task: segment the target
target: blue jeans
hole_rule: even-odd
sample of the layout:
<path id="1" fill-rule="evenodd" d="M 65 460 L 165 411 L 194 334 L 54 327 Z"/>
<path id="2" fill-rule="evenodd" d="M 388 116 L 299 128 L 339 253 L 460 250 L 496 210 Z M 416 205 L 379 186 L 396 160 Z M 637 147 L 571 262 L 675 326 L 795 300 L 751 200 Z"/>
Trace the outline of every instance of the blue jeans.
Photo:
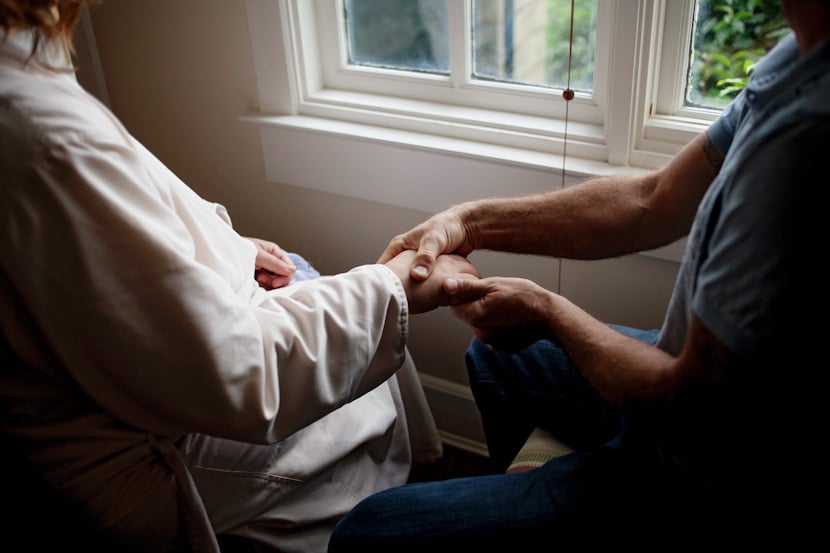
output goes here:
<path id="1" fill-rule="evenodd" d="M 496 351 L 474 339 L 467 352 L 467 363 L 470 386 L 481 415 L 491 463 L 495 472 L 504 472 L 535 426 L 547 430 L 575 449 L 583 449 L 598 446 L 611 440 L 620 432 L 620 415 L 600 398 L 575 367 L 563 349 L 549 340 L 541 340 L 516 353 Z M 624 334 L 652 344 L 656 341 L 658 330 L 645 331 L 616 325 L 609 325 Z"/>
<path id="2" fill-rule="evenodd" d="M 515 353 L 498 352 L 473 339 L 466 356 L 471 388 L 481 413 L 494 475 L 409 484 L 378 493 L 357 504 L 336 526 L 329 544 L 329 553 L 386 553 L 539 549 L 587 550 L 628 545 L 639 551 L 707 551 L 713 545 L 743 551 L 780 546 L 785 550 L 796 550 L 794 543 L 808 544 L 816 535 L 823 541 L 823 512 L 801 496 L 821 501 L 826 497 L 826 456 L 822 451 L 824 418 L 817 414 L 825 404 L 791 393 L 793 377 L 782 364 L 780 386 L 758 388 L 756 375 L 767 361 L 757 360 L 735 373 L 720 394 L 658 410 L 643 418 L 621 417 L 594 393 L 562 349 L 545 339 Z M 576 449 L 526 473 L 502 474 L 534 426 L 544 427 Z M 620 333 L 653 344 L 658 333 L 611 325 Z M 814 386 L 806 391 L 811 399 L 825 387 Z M 769 447 L 783 438 L 787 447 Z"/>
<path id="3" fill-rule="evenodd" d="M 360 502 L 335 528 L 328 552 L 390 552 L 446 550 L 453 546 L 465 551 L 497 547 L 527 547 L 540 542 L 556 547 L 566 544 L 585 546 L 613 543 L 646 546 L 661 544 L 670 535 L 672 543 L 702 539 L 709 527 L 684 529 L 678 521 L 688 521 L 689 512 L 701 512 L 700 504 L 689 500 L 688 487 L 676 478 L 648 433 L 639 433 L 594 392 L 559 346 L 543 339 L 516 353 L 498 352 L 473 339 L 466 356 L 471 388 L 481 413 L 494 475 L 415 483 L 381 492 Z M 502 474 L 535 425 L 546 429 L 576 448 L 576 452 L 555 459 L 534 470 L 515 474 Z M 658 332 L 614 326 L 621 333 L 654 344 Z M 706 516 L 694 518 L 700 523 Z"/>

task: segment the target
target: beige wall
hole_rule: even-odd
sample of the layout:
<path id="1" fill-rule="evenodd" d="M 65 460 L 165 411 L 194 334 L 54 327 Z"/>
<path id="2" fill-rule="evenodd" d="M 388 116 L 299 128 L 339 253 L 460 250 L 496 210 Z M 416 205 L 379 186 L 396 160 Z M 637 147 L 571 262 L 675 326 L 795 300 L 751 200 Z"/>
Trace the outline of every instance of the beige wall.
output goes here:
<path id="1" fill-rule="evenodd" d="M 239 116 L 257 109 L 257 93 L 244 0 L 105 0 L 91 11 L 97 46 L 112 109 L 134 135 L 203 197 L 226 204 L 240 233 L 276 240 L 285 248 L 305 255 L 322 273 L 336 273 L 375 260 L 391 237 L 423 220 L 427 213 L 290 186 L 267 183 L 257 127 L 240 122 Z M 588 311 L 609 322 L 645 327 L 660 326 L 678 264 L 641 255 L 601 262 L 566 262 L 562 276 L 562 291 Z M 444 310 L 415 317 L 412 326 L 410 347 L 421 372 L 462 384 L 467 383 L 463 357 L 471 332 Z M 471 257 L 484 273 L 528 277 L 552 289 L 557 288 L 558 262 L 554 260 L 478 251 Z M 81 67 L 80 80 L 89 83 L 90 67 Z"/>

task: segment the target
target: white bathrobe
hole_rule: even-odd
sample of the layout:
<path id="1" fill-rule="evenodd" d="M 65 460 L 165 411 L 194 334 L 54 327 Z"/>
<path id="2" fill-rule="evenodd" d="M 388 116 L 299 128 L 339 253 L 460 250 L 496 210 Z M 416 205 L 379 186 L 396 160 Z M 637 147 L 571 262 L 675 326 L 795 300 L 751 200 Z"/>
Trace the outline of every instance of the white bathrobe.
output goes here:
<path id="1" fill-rule="evenodd" d="M 283 551 L 324 552 L 329 533 L 339 517 L 366 495 L 405 482 L 414 455 L 428 461 L 440 455 L 440 443 L 406 348 L 408 317 L 406 296 L 397 277 L 386 266 L 374 264 L 271 291 L 260 289 L 254 279 L 255 247 L 233 229 L 225 209 L 198 196 L 128 133 L 109 111 L 80 87 L 72 73 L 47 67 L 42 56 L 27 63 L 26 39 L 19 36 L 0 45 L 0 320 L 3 366 L 0 373 L 3 428 L 24 441 L 29 458 L 61 492 L 74 500 L 101 527 L 143 549 L 161 551 L 182 536 L 198 551 L 216 551 L 215 533 L 229 532 L 260 540 Z"/>

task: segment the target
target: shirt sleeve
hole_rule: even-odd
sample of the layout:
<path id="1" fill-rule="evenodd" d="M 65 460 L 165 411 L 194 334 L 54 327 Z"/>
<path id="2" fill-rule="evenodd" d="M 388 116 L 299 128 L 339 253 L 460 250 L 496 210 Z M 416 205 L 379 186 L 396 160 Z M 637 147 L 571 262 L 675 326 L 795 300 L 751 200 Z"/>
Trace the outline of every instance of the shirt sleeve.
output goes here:
<path id="1" fill-rule="evenodd" d="M 743 89 L 736 97 L 723 111 L 718 119 L 713 122 L 707 130 L 710 139 L 717 148 L 725 155 L 729 151 L 741 118 L 745 115 L 747 108 L 746 89 Z M 790 33 L 759 61 L 754 70 L 750 79 L 755 79 L 758 74 L 772 74 L 791 65 L 798 56 L 798 48 L 794 33 Z"/>
<path id="2" fill-rule="evenodd" d="M 692 303 L 693 310 L 707 327 L 734 352 L 748 358 L 760 358 L 781 353 L 782 344 L 799 343 L 800 325 L 793 325 L 813 301 L 811 297 L 820 287 L 812 259 L 821 246 L 818 241 L 823 231 L 818 227 L 828 216 L 825 202 L 816 202 L 811 190 L 815 181 L 811 167 L 830 138 L 830 131 L 806 121 L 778 132 L 773 140 L 764 140 L 751 156 L 745 156 L 743 163 L 730 165 L 727 174 L 718 176 L 727 180 L 714 204 L 710 221 L 705 225 L 704 254 Z"/>
<path id="3" fill-rule="evenodd" d="M 745 107 L 745 93 L 742 91 L 733 101 L 728 104 L 719 117 L 707 128 L 707 134 L 712 142 L 722 154 L 726 155 L 730 149 L 738 124 L 740 116 Z"/>
<path id="4" fill-rule="evenodd" d="M 37 363 L 44 372 L 66 371 L 87 397 L 125 423 L 162 435 L 198 432 L 249 442 L 275 442 L 389 379 L 403 363 L 408 317 L 406 296 L 396 275 L 383 265 L 367 265 L 339 275 L 311 280 L 270 292 L 260 289 L 253 278 L 255 249 L 232 229 L 216 205 L 200 198 L 143 149 L 131 142 L 98 144 L 88 136 L 65 134 L 60 141 L 29 143 L 32 171 L 9 180 L 2 208 L 2 259 L 17 261 L 6 266 L 8 280 L 27 308 L 33 331 L 20 337 L 16 352 L 41 351 Z"/>

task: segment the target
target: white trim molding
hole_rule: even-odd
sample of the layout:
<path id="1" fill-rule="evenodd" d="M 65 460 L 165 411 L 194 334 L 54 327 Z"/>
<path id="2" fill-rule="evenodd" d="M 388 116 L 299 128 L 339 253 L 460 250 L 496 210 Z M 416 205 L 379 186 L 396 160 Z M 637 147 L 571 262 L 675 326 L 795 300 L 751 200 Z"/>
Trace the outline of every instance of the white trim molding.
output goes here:
<path id="1" fill-rule="evenodd" d="M 424 391 L 437 425 L 442 441 L 451 445 L 485 456 L 489 455 L 487 449 L 480 415 L 469 387 L 424 373 L 420 373 L 420 377 Z"/>

